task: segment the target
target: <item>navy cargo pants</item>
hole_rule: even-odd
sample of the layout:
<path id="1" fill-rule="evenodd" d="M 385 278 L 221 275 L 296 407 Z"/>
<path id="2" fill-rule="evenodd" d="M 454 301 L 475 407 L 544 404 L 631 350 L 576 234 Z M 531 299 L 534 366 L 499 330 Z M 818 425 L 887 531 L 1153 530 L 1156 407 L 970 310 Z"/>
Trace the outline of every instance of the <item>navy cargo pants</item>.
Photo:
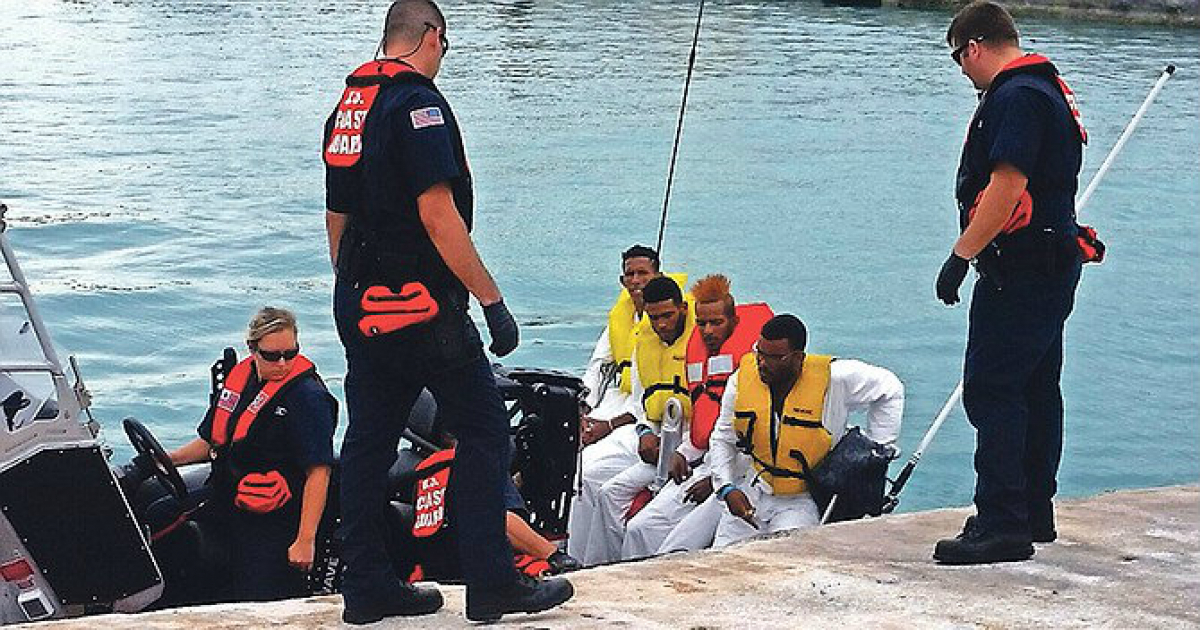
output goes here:
<path id="1" fill-rule="evenodd" d="M 399 580 L 386 554 L 383 525 L 387 496 L 387 472 L 395 460 L 397 447 L 414 402 L 423 388 L 431 390 L 447 429 L 458 438 L 454 476 L 448 501 L 456 533 L 461 564 L 468 588 L 489 590 L 505 587 L 516 579 L 513 557 L 505 532 L 504 496 L 510 458 L 509 417 L 472 322 L 461 314 L 470 352 L 463 360 L 444 362 L 420 352 L 410 343 L 366 339 L 357 331 L 360 292 L 347 282 L 336 282 L 333 307 L 338 331 L 346 351 L 348 369 L 345 384 L 349 420 L 340 455 L 343 581 L 343 596 L 350 601 L 377 601 L 393 592 Z"/>
<path id="2" fill-rule="evenodd" d="M 1060 389 L 1064 324 L 1073 307 L 1075 290 L 1080 277 L 1080 262 L 1062 265 L 1054 274 L 1034 269 L 1004 275 L 1002 288 L 985 275 L 976 282 L 971 303 L 968 342 L 965 360 L 963 401 L 969 420 L 978 433 L 974 463 L 977 476 L 975 502 L 980 523 L 988 531 L 1029 535 L 1031 527 L 1053 526 L 1052 499 L 1057 489 L 1057 474 L 1063 443 L 1063 403 Z"/>

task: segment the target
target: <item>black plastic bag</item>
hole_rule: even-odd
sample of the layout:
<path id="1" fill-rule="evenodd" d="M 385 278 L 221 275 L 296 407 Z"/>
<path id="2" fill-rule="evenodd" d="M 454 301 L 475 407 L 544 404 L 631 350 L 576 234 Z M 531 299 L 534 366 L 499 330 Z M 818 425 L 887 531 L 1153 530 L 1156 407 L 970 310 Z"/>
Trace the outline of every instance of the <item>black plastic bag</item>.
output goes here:
<path id="1" fill-rule="evenodd" d="M 809 473 L 811 495 L 824 515 L 832 498 L 836 494 L 837 500 L 828 522 L 835 522 L 859 519 L 867 515 L 879 516 L 884 508 L 889 463 L 899 455 L 894 447 L 878 443 L 865 436 L 858 427 L 852 427 L 842 438 L 826 457 L 819 462 Z"/>

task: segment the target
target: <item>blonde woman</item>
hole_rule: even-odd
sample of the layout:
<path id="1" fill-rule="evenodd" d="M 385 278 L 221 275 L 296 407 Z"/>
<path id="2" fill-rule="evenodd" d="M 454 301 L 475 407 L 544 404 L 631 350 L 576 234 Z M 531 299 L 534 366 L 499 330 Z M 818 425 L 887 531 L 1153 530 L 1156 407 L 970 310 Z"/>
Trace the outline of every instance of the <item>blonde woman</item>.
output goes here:
<path id="1" fill-rule="evenodd" d="M 307 575 L 314 559 L 316 534 L 324 509 L 334 455 L 332 442 L 338 406 L 317 374 L 313 363 L 299 353 L 298 328 L 294 314 L 284 309 L 265 307 L 256 313 L 249 324 L 246 340 L 250 355 L 233 367 L 198 430 L 199 437 L 170 454 L 176 466 L 212 460 L 211 484 L 214 495 L 199 512 L 197 520 L 214 526 L 231 550 L 230 588 L 236 600 L 269 600 L 304 595 Z"/>

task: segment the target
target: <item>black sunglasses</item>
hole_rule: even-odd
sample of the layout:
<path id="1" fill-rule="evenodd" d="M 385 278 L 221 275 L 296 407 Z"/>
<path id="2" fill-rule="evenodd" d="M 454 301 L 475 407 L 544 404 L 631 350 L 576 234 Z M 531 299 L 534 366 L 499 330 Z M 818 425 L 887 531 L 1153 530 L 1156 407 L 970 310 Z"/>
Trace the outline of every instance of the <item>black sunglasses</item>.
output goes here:
<path id="1" fill-rule="evenodd" d="M 278 351 L 264 350 L 256 346 L 254 350 L 262 359 L 270 363 L 274 363 L 283 360 L 293 360 L 299 355 L 299 347 Z"/>
<path id="2" fill-rule="evenodd" d="M 950 56 L 957 65 L 961 66 L 961 58 L 972 42 L 978 43 L 984 41 L 985 37 L 976 37 L 969 39 L 963 44 L 951 51 Z"/>
<path id="3" fill-rule="evenodd" d="M 444 57 L 448 52 L 450 48 L 450 43 L 445 33 L 445 28 L 425 21 L 424 26 L 428 29 L 438 30 L 439 40 L 442 47 L 441 56 Z"/>

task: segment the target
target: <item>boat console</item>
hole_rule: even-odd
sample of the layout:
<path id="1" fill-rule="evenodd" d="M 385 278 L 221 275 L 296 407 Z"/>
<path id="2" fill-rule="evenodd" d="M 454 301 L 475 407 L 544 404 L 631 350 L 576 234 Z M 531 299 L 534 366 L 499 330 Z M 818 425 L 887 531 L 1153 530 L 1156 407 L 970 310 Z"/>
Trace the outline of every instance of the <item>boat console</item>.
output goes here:
<path id="1" fill-rule="evenodd" d="M 162 577 L 146 537 L 109 465 L 95 425 L 88 414 L 89 398 L 76 369 L 70 382 L 29 291 L 28 285 L 7 239 L 4 206 L 0 204 L 0 245 L 6 273 L 0 273 L 0 464 L 0 623 L 12 623 L 104 611 L 131 612 L 142 609 L 159 598 L 163 588 Z"/>

